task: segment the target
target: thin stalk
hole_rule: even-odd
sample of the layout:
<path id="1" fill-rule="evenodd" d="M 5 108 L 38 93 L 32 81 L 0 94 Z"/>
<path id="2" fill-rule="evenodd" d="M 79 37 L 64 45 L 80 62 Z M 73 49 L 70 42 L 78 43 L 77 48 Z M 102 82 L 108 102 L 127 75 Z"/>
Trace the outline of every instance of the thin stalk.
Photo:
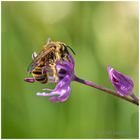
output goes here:
<path id="1" fill-rule="evenodd" d="M 133 92 L 130 96 L 136 101 L 139 102 L 139 100 L 135 95 Z"/>
<path id="2" fill-rule="evenodd" d="M 113 90 L 107 88 L 100 85 L 95 84 L 95 83 L 85 80 L 82 79 L 76 76 L 75 76 L 73 80 L 75 81 L 83 84 L 97 89 L 105 92 L 112 95 L 120 98 L 127 101 L 136 105 L 139 105 L 139 101 L 137 100 L 131 99 L 125 96 L 121 96 L 116 92 Z"/>

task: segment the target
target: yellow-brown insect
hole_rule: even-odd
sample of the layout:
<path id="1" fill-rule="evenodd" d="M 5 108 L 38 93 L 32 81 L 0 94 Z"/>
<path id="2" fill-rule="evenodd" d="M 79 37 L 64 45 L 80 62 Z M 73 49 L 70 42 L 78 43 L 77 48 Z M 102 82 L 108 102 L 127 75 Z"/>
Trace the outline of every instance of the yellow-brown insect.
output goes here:
<path id="1" fill-rule="evenodd" d="M 47 44 L 45 45 L 43 49 L 39 54 L 35 56 L 35 54 L 33 54 L 33 60 L 29 66 L 27 72 L 32 73 L 32 75 L 36 81 L 37 81 L 44 84 L 45 83 L 49 82 L 48 81 L 47 68 L 50 68 L 52 70 L 53 74 L 53 76 L 55 79 L 56 81 L 56 61 L 58 60 L 63 61 L 65 59 L 69 61 L 68 53 L 69 54 L 67 47 L 68 48 L 70 48 L 74 54 L 75 54 L 73 50 L 68 46 L 61 42 L 53 42 L 49 40 Z"/>

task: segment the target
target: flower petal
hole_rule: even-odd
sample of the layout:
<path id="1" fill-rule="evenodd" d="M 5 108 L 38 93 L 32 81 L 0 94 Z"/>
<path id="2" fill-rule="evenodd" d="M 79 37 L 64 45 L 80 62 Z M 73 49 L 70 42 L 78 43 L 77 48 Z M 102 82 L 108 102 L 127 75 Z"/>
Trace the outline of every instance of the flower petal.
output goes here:
<path id="1" fill-rule="evenodd" d="M 35 82 L 35 79 L 33 78 L 24 78 L 24 81 L 31 83 Z"/>
<path id="2" fill-rule="evenodd" d="M 62 63 L 58 61 L 57 62 L 57 66 L 56 64 L 57 73 L 60 81 L 61 80 L 66 76 L 64 75 L 69 75 L 69 76 L 72 82 L 74 75 L 74 65 L 72 63 L 65 61 Z"/>
<path id="3" fill-rule="evenodd" d="M 39 92 L 35 94 L 38 96 L 47 96 L 60 95 L 54 92 L 47 93 L 45 92 Z"/>
<path id="4" fill-rule="evenodd" d="M 70 75 L 66 75 L 63 80 L 60 81 L 55 88 L 56 89 L 54 89 L 49 93 L 44 92 L 40 93 L 40 92 L 35 95 L 40 96 L 54 96 L 48 99 L 51 101 L 54 102 L 63 102 L 67 100 L 70 95 L 71 90 L 70 85 L 71 80 L 69 76 Z M 46 90 L 48 90 L 47 88 Z"/>
<path id="5" fill-rule="evenodd" d="M 74 67 L 75 63 L 74 59 L 70 53 L 69 54 L 68 56 L 70 60 Z"/>
<path id="6" fill-rule="evenodd" d="M 69 98 L 71 91 L 71 89 L 69 85 L 66 90 L 62 90 L 64 91 L 63 94 L 62 93 L 62 91 L 60 91 L 62 95 L 59 95 L 61 96 L 56 97 L 56 96 L 49 98 L 50 101 L 55 102 L 64 102 Z"/>

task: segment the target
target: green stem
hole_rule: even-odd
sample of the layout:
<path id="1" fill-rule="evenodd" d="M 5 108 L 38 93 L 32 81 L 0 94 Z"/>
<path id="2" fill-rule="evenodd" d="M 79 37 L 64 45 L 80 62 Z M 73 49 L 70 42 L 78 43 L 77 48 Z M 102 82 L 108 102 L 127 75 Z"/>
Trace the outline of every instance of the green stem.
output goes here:
<path id="1" fill-rule="evenodd" d="M 73 80 L 75 81 L 83 84 L 97 89 L 105 92 L 112 95 L 120 98 L 127 101 L 136 105 L 139 105 L 139 101 L 134 99 L 135 98 L 131 99 L 125 96 L 121 96 L 116 92 L 115 91 L 102 86 L 101 86 L 89 81 L 78 78 L 80 77 L 75 76 Z"/>

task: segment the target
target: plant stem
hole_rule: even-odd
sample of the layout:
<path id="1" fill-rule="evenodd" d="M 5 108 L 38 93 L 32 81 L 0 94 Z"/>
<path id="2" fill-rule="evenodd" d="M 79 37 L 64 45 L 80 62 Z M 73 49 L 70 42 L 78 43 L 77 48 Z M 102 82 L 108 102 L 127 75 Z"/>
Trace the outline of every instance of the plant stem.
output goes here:
<path id="1" fill-rule="evenodd" d="M 132 103 L 136 105 L 139 105 L 139 101 L 137 100 L 131 99 L 125 96 L 121 96 L 116 92 L 115 91 L 102 86 L 101 86 L 89 81 L 78 78 L 80 77 L 75 76 L 73 80 L 75 81 L 86 85 L 97 89 L 105 92 L 110 94 L 114 96 L 116 96 L 127 101 Z"/>
<path id="2" fill-rule="evenodd" d="M 130 96 L 136 101 L 139 102 L 138 96 L 137 98 L 133 92 Z"/>

